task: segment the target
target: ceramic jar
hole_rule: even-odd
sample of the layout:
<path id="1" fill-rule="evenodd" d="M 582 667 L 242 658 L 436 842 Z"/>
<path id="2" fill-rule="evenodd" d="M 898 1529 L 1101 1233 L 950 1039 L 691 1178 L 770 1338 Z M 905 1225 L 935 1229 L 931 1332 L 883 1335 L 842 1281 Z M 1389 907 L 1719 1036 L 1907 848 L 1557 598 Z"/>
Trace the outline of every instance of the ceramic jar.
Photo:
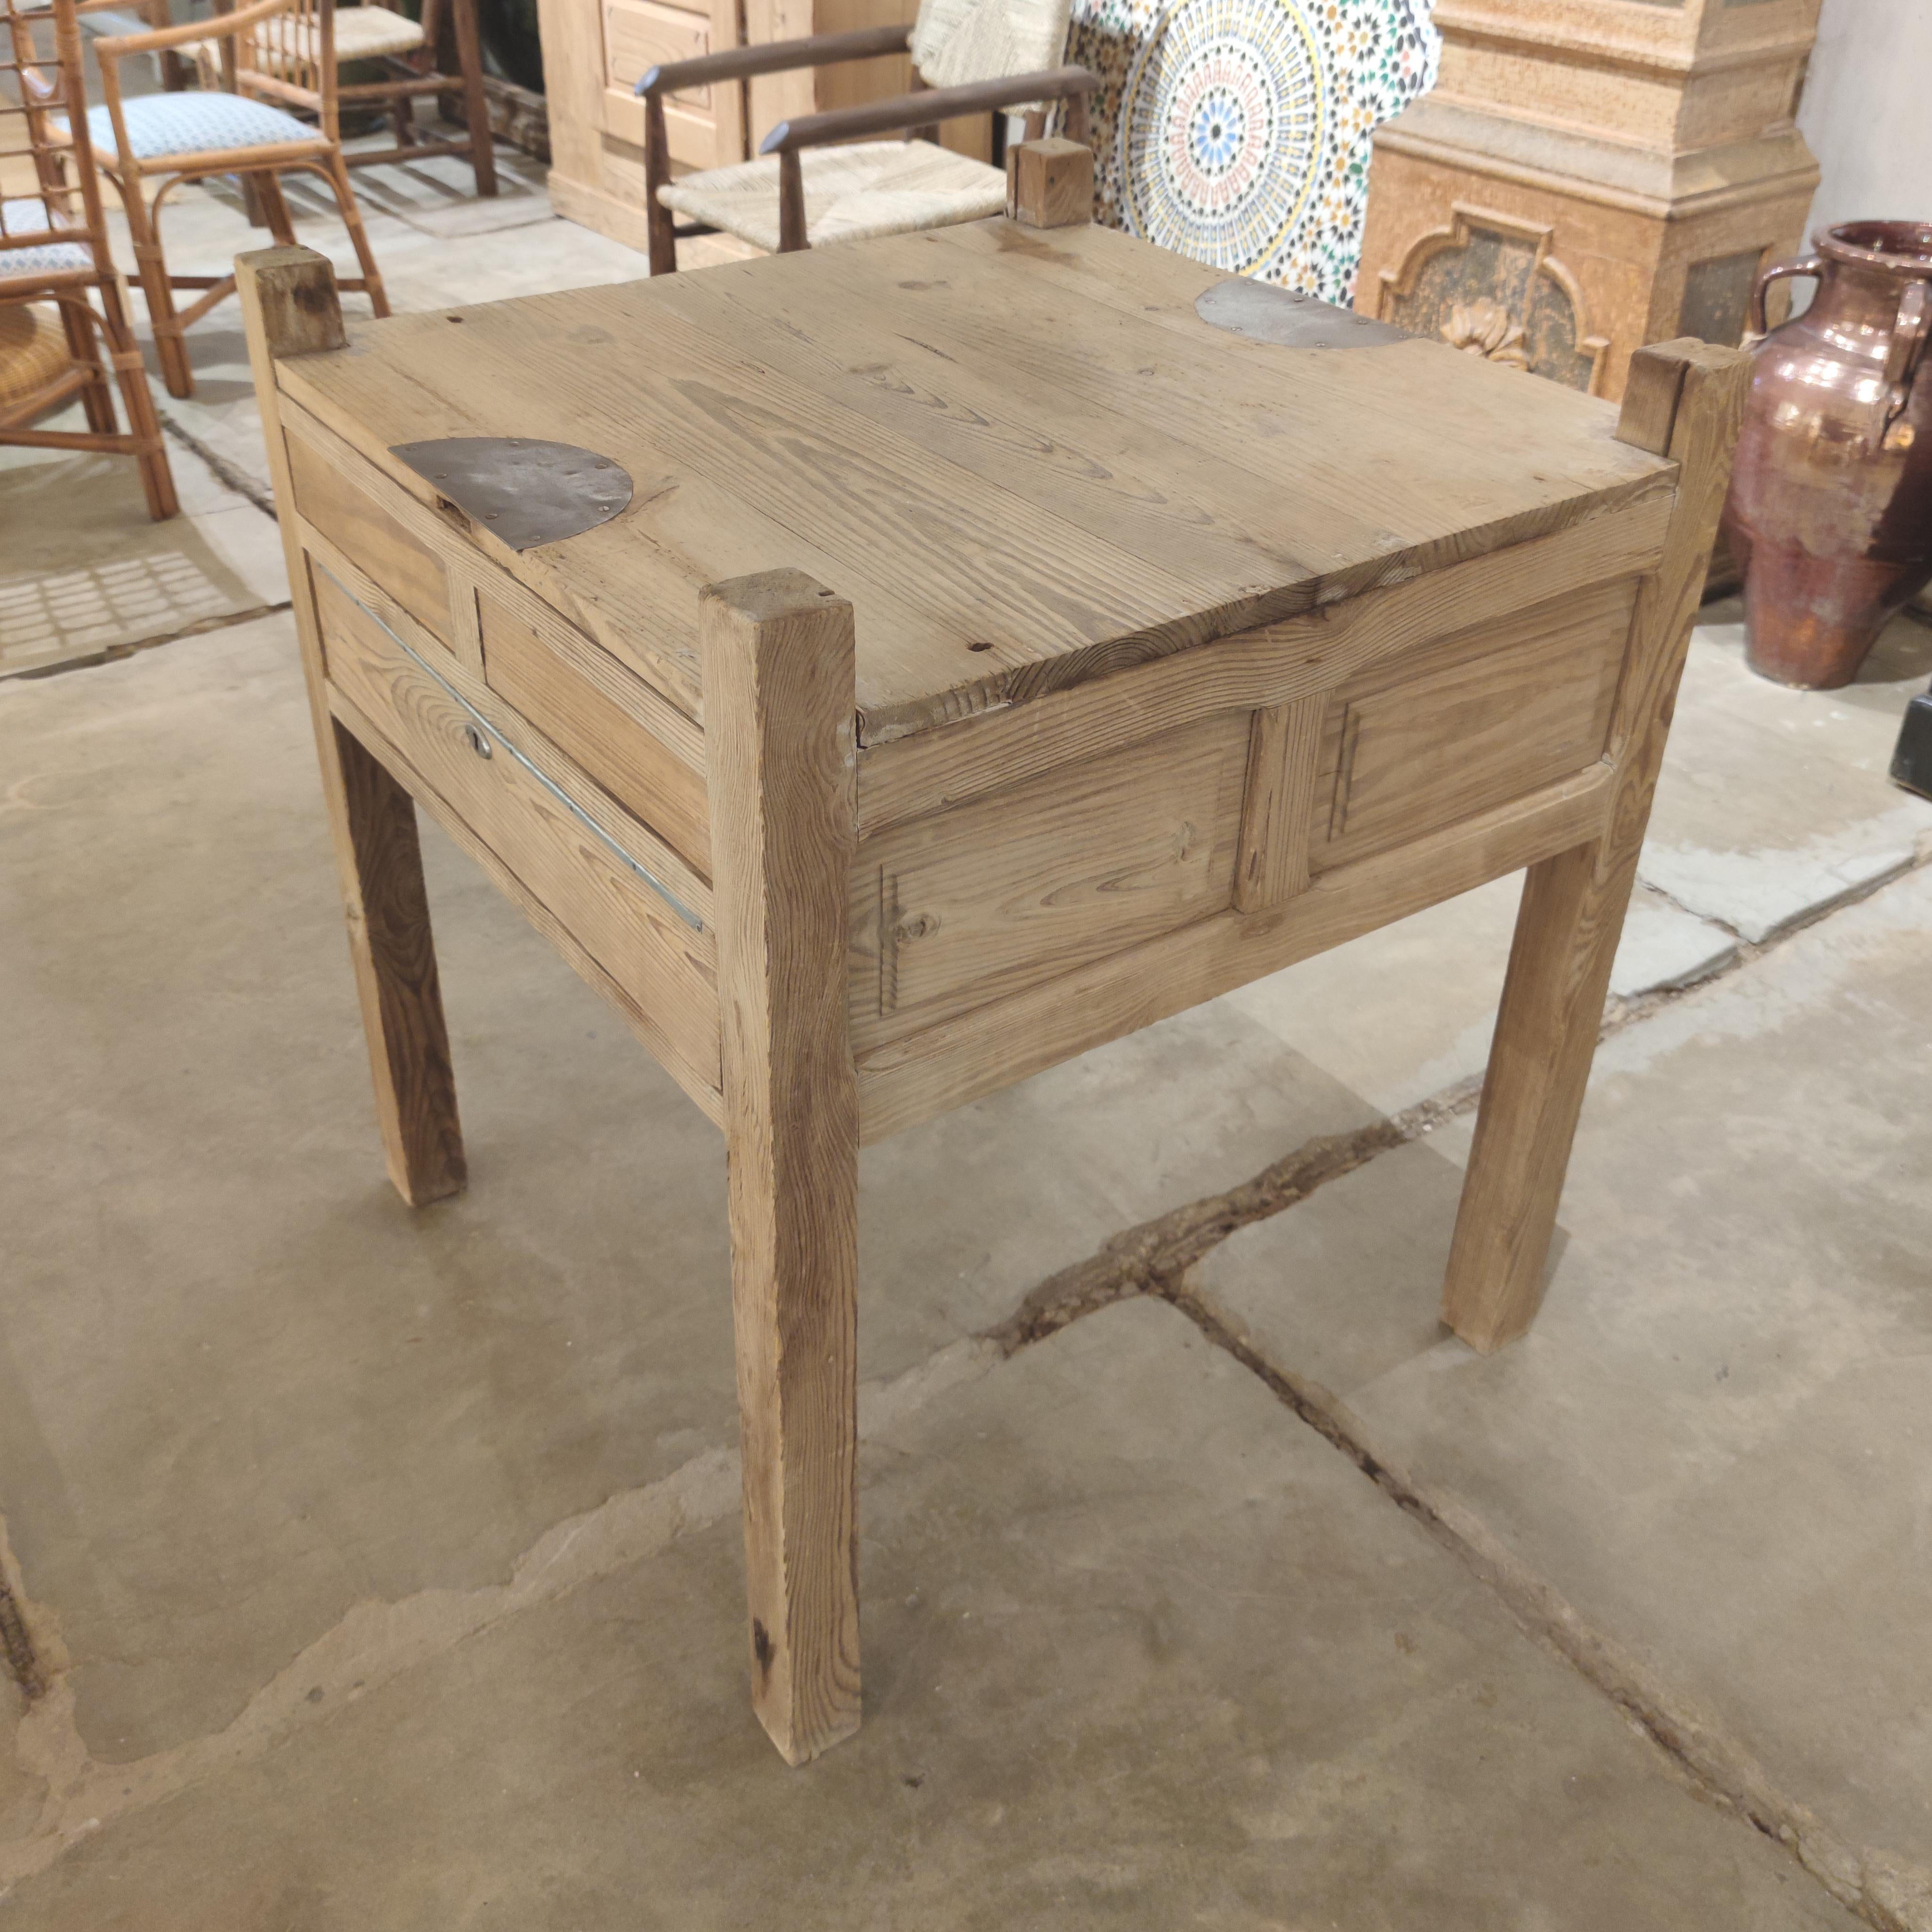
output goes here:
<path id="1" fill-rule="evenodd" d="M 1820 232 L 1813 256 L 1772 265 L 1760 274 L 1750 304 L 1756 360 L 1724 520 L 1726 536 L 1744 579 L 1748 662 L 1762 676 L 1790 686 L 1828 689 L 1851 681 L 1886 620 L 1932 578 L 1932 374 L 1925 352 L 1932 323 L 1932 224 L 1876 221 L 1849 224 Z M 1815 277 L 1819 290 L 1808 310 L 1765 334 L 1765 292 L 1775 280 Z"/>

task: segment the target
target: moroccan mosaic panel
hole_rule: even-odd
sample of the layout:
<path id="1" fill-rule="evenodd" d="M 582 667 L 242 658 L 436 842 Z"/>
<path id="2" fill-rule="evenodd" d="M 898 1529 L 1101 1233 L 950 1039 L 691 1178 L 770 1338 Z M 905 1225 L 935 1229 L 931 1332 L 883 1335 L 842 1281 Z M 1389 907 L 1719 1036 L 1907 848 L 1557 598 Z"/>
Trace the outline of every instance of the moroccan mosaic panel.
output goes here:
<path id="1" fill-rule="evenodd" d="M 1097 214 L 1101 220 L 1217 267 L 1348 304 L 1359 263 L 1373 128 L 1433 84 L 1441 46 L 1422 0 L 1075 0 L 1069 56 L 1103 76 L 1094 106 Z"/>

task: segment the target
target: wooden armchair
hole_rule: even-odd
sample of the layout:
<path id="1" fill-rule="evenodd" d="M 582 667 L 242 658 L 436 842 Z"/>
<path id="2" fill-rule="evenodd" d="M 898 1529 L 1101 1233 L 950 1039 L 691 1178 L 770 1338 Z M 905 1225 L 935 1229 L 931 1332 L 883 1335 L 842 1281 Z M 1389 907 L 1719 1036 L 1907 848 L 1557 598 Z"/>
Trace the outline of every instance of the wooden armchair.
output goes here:
<path id="1" fill-rule="evenodd" d="M 178 514 L 175 486 L 142 362 L 128 316 L 122 284 L 110 253 L 99 189 L 90 148 L 68 131 L 84 110 L 80 36 L 74 0 L 0 0 L 6 35 L 0 51 L 0 177 L 20 188 L 30 171 L 37 191 L 0 200 L 0 307 L 16 325 L 33 313 L 24 305 L 39 298 L 56 304 L 68 354 L 0 402 L 0 443 L 124 454 L 137 459 L 149 513 L 158 520 Z M 38 430 L 37 420 L 78 395 L 88 424 L 86 431 Z M 128 411 L 128 430 L 118 430 L 110 368 Z M 51 56 L 34 44 L 37 24 L 52 28 Z"/>
<path id="2" fill-rule="evenodd" d="M 293 245 L 295 238 L 278 176 L 292 171 L 315 172 L 329 184 L 363 273 L 340 286 L 366 292 L 378 317 L 388 314 L 387 302 L 348 176 L 339 139 L 333 0 L 253 0 L 253 3 L 211 20 L 94 40 L 104 100 L 88 111 L 87 122 L 99 167 L 115 184 L 124 208 L 164 379 L 171 394 L 186 398 L 194 392 L 184 332 L 235 290 L 234 278 L 171 274 L 160 242 L 159 220 L 164 199 L 181 184 L 230 173 L 252 178 L 262 212 L 278 244 Z M 235 88 L 123 97 L 118 67 L 129 56 L 226 43 L 222 59 Z M 274 102 L 316 108 L 319 124 L 310 125 Z M 174 291 L 198 291 L 197 299 L 177 314 Z M 80 0 L 80 13 L 118 0 Z"/>
<path id="3" fill-rule="evenodd" d="M 634 90 L 644 100 L 649 256 L 652 274 L 674 270 L 679 236 L 722 231 L 772 252 L 945 226 L 998 214 L 1006 206 L 1006 177 L 1000 170 L 938 146 L 938 124 L 955 117 L 1026 109 L 1029 138 L 1043 132 L 1051 104 L 1064 102 L 1066 134 L 1086 139 L 1086 94 L 1100 84 L 1099 76 L 1080 66 L 1048 66 L 1064 52 L 1070 6 L 1061 0 L 922 0 L 914 22 L 729 50 L 650 69 Z M 920 92 L 786 121 L 766 135 L 754 160 L 671 178 L 664 98 L 681 89 L 909 51 Z M 869 138 L 902 131 L 913 138 L 889 141 Z"/>

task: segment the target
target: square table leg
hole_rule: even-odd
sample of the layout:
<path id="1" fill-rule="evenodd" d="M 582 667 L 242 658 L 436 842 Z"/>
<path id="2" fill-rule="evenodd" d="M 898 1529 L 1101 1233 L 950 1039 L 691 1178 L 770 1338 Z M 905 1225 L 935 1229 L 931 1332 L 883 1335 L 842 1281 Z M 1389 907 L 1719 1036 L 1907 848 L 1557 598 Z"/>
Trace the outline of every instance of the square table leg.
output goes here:
<path id="1" fill-rule="evenodd" d="M 1618 430 L 1618 439 L 1678 460 L 1676 501 L 1659 566 L 1640 588 L 1606 754 L 1617 774 L 1603 834 L 1530 868 L 1526 882 L 1444 1285 L 1442 1318 L 1466 1342 L 1486 1353 L 1525 1332 L 1542 1298 L 1547 1253 L 1697 604 L 1726 488 L 1750 364 L 1740 352 L 1686 339 L 1640 350 L 1634 358 Z"/>
<path id="2" fill-rule="evenodd" d="M 333 270 L 326 258 L 304 248 L 259 250 L 237 259 L 236 276 L 274 487 L 296 618 L 388 1172 L 403 1199 L 417 1207 L 462 1190 L 466 1169 L 413 804 L 409 793 L 332 716 L 308 565 L 300 542 L 277 406 L 274 362 L 287 356 L 342 346 L 346 340 Z"/>
<path id="3" fill-rule="evenodd" d="M 702 597 L 700 626 L 713 872 L 754 1704 L 760 1720 L 788 1762 L 800 1764 L 856 1730 L 861 1715 L 856 1550 L 857 1084 L 846 1018 L 850 878 L 856 841 L 855 648 L 852 607 L 798 572 L 776 572 L 710 586 Z"/>

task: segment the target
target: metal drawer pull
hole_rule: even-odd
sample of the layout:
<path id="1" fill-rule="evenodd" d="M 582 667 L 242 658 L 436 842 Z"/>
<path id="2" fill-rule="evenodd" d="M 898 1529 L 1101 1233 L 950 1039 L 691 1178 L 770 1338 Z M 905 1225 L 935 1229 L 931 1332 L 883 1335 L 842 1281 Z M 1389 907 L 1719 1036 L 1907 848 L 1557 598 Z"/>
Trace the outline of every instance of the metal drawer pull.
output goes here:
<path id="1" fill-rule="evenodd" d="M 513 744 L 500 736 L 494 740 L 560 806 L 627 868 L 636 874 L 693 929 L 704 931 L 703 921 Z M 493 756 L 492 740 L 484 730 L 479 716 L 454 686 L 318 559 L 310 556 L 311 564 L 334 584 L 400 650 L 466 714 L 465 736 L 472 749 L 484 758 Z"/>

